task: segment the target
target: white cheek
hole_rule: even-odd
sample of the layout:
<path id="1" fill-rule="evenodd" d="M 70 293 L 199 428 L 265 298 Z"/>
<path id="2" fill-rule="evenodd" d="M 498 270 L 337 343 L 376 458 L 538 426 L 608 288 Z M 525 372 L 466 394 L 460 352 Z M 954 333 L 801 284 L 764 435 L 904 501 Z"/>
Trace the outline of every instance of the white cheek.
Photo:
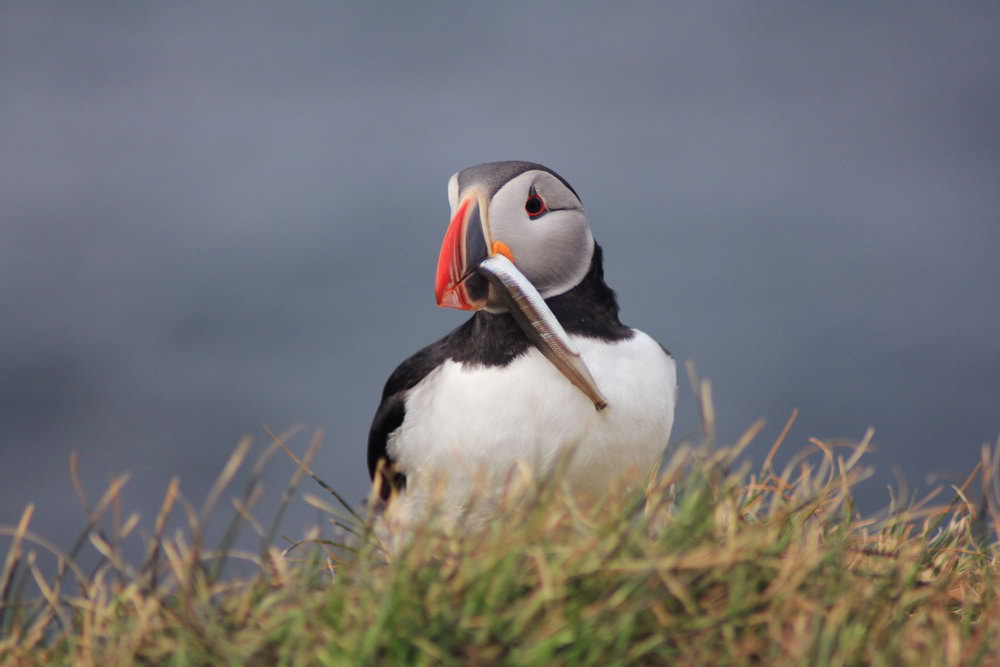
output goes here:
<path id="1" fill-rule="evenodd" d="M 532 220 L 525 216 L 520 220 L 506 220 L 501 232 L 497 227 L 496 238 L 504 241 L 511 249 L 517 266 L 546 298 L 566 292 L 581 281 L 589 268 L 593 252 L 593 238 L 582 215 L 575 211 L 553 211 L 536 220 Z"/>
<path id="2" fill-rule="evenodd" d="M 580 209 L 560 210 L 559 206 L 570 204 L 560 200 L 557 188 L 564 187 L 556 183 L 540 184 L 554 193 L 550 201 L 557 208 L 534 220 L 529 218 L 523 206 L 533 179 L 538 178 L 554 180 L 548 175 L 538 176 L 539 172 L 528 172 L 513 179 L 499 190 L 492 199 L 489 210 L 489 225 L 493 240 L 505 243 L 511 250 L 517 267 L 545 298 L 566 292 L 581 281 L 589 268 L 593 252 L 593 240 L 584 212 Z"/>

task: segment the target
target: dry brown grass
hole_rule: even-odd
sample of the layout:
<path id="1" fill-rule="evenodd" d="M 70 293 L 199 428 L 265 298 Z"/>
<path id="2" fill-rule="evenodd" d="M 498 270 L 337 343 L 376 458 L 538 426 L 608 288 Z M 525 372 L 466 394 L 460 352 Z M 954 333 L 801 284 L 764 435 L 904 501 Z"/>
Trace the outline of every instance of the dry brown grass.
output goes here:
<path id="1" fill-rule="evenodd" d="M 480 532 L 424 525 L 395 557 L 381 551 L 367 522 L 330 498 L 307 497 L 353 535 L 337 544 L 319 530 L 283 550 L 273 544 L 276 519 L 267 527 L 252 517 L 255 483 L 236 501 L 236 521 L 255 529 L 267 545 L 258 554 L 234 551 L 230 532 L 213 551 L 205 548 L 202 526 L 250 450 L 242 443 L 201 509 L 196 511 L 171 484 L 140 563 L 128 564 L 121 548 L 139 520 L 115 521 L 112 533 L 98 528 L 99 516 L 119 508 L 119 479 L 90 510 L 92 519 L 79 546 L 67 555 L 30 531 L 31 506 L 16 526 L 1 529 L 9 544 L 0 577 L 0 656 L 5 664 L 714 664 L 879 664 L 964 665 L 1000 663 L 1000 554 L 998 543 L 997 449 L 983 448 L 981 462 L 964 483 L 917 503 L 901 501 L 875 516 L 860 516 L 853 507 L 852 488 L 866 473 L 860 465 L 871 434 L 849 448 L 815 440 L 779 470 L 774 467 L 786 430 L 758 470 L 739 464 L 739 454 L 758 431 L 756 426 L 732 448 L 680 445 L 645 493 L 609 494 L 595 506 L 581 509 L 554 478 L 539 482 L 526 500 Z M 257 564 L 251 576 L 224 577 L 223 563 L 237 557 Z M 84 546 L 99 553 L 99 566 L 86 572 L 75 564 Z M 60 571 L 46 575 L 37 564 L 40 552 L 56 553 Z M 180 511 L 189 529 L 167 535 L 166 518 Z M 318 438 L 302 459 L 300 471 L 308 468 Z M 712 433 L 710 402 L 705 409 L 707 433 Z M 300 481 L 301 471 L 290 482 L 286 500 Z"/>

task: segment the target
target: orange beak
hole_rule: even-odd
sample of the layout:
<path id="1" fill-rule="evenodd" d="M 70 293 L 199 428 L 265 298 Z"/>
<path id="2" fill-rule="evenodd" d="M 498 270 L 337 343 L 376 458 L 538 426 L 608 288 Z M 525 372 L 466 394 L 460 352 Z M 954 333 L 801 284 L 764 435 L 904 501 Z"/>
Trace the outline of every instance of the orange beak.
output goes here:
<path id="1" fill-rule="evenodd" d="M 477 273 L 478 265 L 490 255 L 490 245 L 487 222 L 484 216 L 486 197 L 477 191 L 472 191 L 461 201 L 444 237 L 437 267 L 435 286 L 435 298 L 438 306 L 469 310 L 478 310 L 485 307 L 488 295 L 489 285 L 486 279 Z"/>

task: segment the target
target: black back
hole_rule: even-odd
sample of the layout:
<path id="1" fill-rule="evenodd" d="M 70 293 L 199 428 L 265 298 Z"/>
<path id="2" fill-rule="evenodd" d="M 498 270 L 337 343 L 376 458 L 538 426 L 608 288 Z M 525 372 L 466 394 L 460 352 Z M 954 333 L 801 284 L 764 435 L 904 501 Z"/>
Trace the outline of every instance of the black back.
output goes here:
<path id="1" fill-rule="evenodd" d="M 505 366 L 529 350 L 531 342 L 509 313 L 494 314 L 479 310 L 471 318 L 438 341 L 422 349 L 401 363 L 388 379 L 383 391 L 381 404 L 376 412 L 369 435 L 368 448 L 368 468 L 373 481 L 381 459 L 385 461 L 381 490 L 382 499 L 387 499 L 392 488 L 401 489 L 405 487 L 405 475 L 391 466 L 393 462 L 386 449 L 388 437 L 402 424 L 405 416 L 405 394 L 437 367 L 449 359 L 465 364 L 489 366 Z M 600 246 L 595 243 L 591 267 L 581 283 L 566 293 L 547 299 L 546 303 L 568 333 L 608 341 L 630 339 L 635 333 L 619 321 L 617 303 L 614 293 L 604 282 L 602 252 Z"/>

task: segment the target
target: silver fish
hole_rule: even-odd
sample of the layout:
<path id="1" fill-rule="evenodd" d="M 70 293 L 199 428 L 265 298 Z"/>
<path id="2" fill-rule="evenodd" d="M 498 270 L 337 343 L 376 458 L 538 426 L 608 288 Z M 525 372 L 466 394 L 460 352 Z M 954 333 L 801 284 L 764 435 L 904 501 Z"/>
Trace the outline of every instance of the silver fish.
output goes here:
<path id="1" fill-rule="evenodd" d="M 495 287 L 516 321 L 543 355 L 576 387 L 592 400 L 597 410 L 605 408 L 608 404 L 593 378 L 580 354 L 560 323 L 537 290 L 506 256 L 497 254 L 481 262 L 478 269 Z"/>

